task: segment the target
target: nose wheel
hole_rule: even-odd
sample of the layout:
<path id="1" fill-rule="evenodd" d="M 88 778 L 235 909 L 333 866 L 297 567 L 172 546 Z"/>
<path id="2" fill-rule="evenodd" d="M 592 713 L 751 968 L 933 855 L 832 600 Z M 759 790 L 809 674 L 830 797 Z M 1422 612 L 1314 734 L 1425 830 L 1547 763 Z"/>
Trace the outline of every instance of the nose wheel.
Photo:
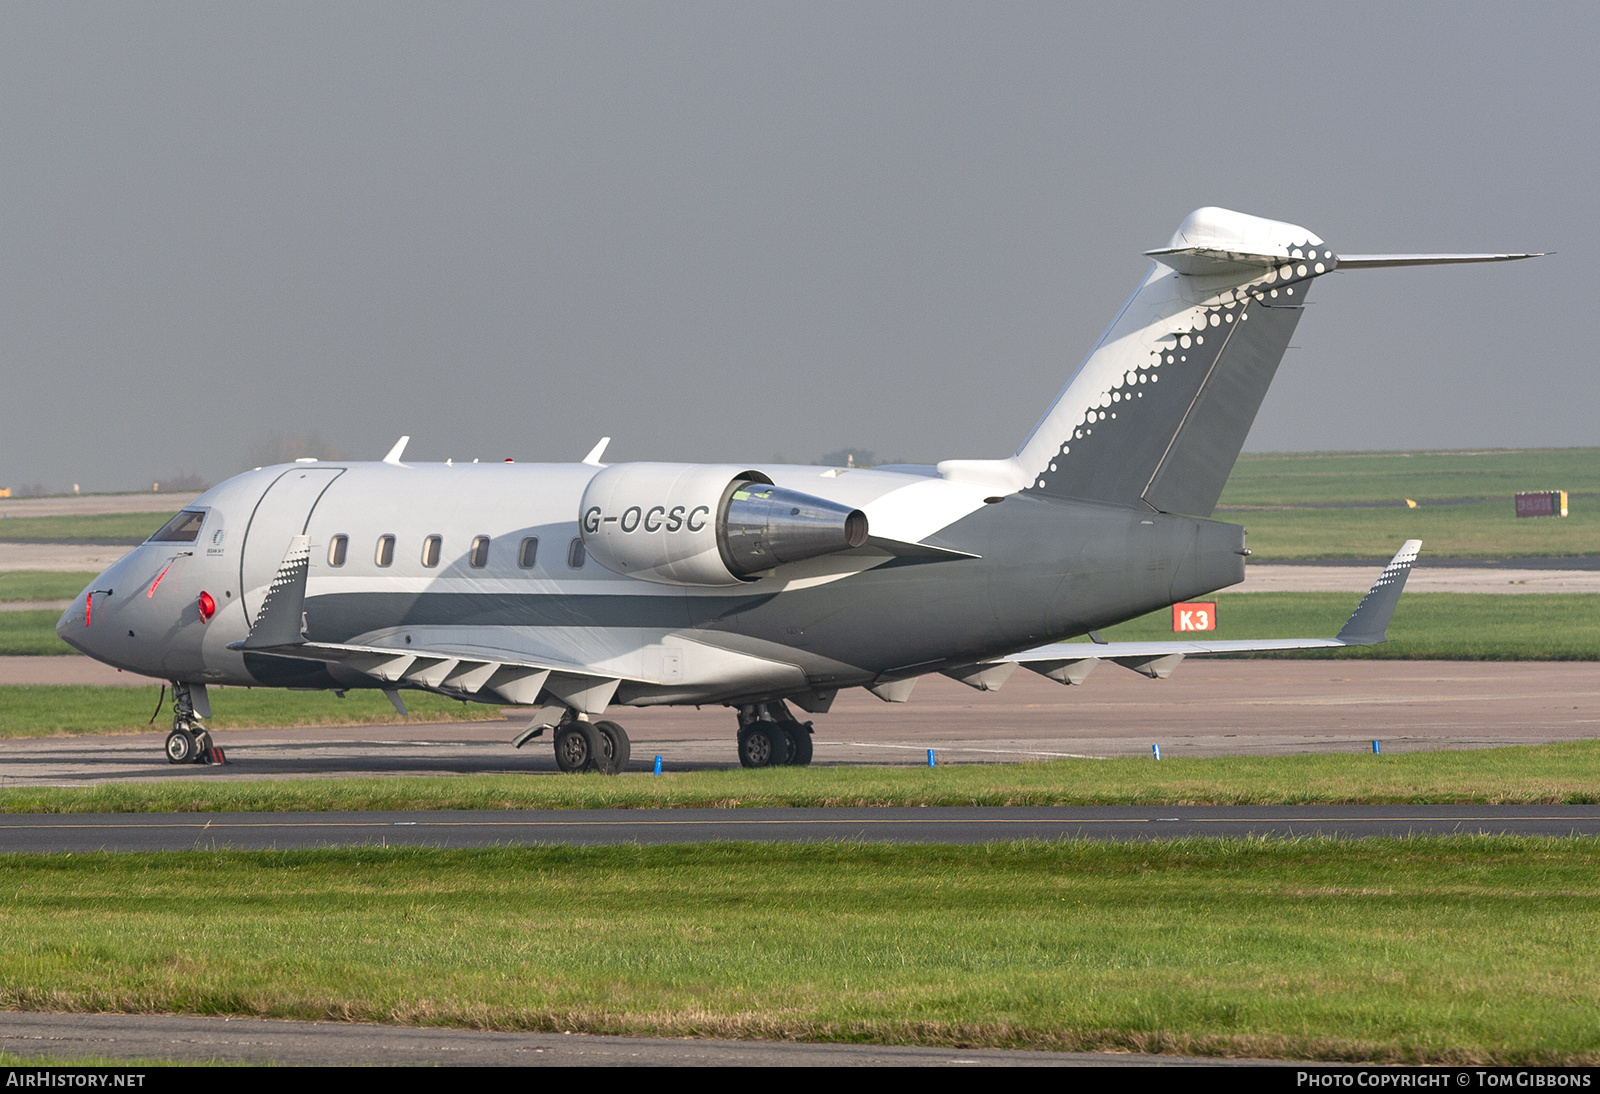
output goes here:
<path id="1" fill-rule="evenodd" d="M 221 764 L 227 762 L 222 750 L 214 745 L 210 736 L 195 710 L 189 685 L 177 681 L 173 684 L 174 704 L 174 725 L 165 742 L 165 750 L 169 763 L 176 764 L 198 763 L 203 764 Z"/>
<path id="2" fill-rule="evenodd" d="M 166 738 L 166 752 L 169 762 L 175 764 L 193 763 L 199 751 L 199 743 L 197 735 L 185 729 L 174 729 Z"/>

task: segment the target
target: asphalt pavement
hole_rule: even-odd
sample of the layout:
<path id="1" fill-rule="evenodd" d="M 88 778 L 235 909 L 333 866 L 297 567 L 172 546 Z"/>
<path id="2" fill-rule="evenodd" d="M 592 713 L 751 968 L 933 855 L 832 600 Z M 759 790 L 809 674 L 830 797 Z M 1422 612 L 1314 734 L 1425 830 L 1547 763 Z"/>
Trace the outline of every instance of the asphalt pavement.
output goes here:
<path id="1" fill-rule="evenodd" d="M 775 842 L 855 841 L 968 844 L 1015 840 L 1102 840 L 1119 842 L 1190 837 L 1349 838 L 1469 834 L 1548 836 L 1600 836 L 1600 806 L 1505 805 L 1485 806 L 994 807 L 562 810 L 281 813 L 72 814 L 15 814 L 0 816 L 0 853 L 37 852 L 251 850 L 381 845 L 462 848 L 497 846 L 701 843 L 716 841 Z"/>
<path id="2" fill-rule="evenodd" d="M 382 1026 L 366 1024 L 166 1015 L 10 1013 L 0 1013 L 0 1049 L 26 1057 L 205 1061 L 219 1063 L 342 1066 L 883 1066 L 906 1067 L 993 1066 L 1178 1066 L 1282 1063 L 1114 1053 L 1081 1053 L 921 1046 L 628 1037 Z"/>

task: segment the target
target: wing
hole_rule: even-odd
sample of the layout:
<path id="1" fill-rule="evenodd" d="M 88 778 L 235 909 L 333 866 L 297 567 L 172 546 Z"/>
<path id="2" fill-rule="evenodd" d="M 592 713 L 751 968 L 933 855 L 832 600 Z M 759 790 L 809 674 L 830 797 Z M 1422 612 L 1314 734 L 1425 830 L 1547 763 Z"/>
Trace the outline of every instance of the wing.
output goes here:
<path id="1" fill-rule="evenodd" d="M 1335 638 L 1099 643 L 1067 642 L 1038 647 L 999 660 L 996 665 L 1013 662 L 1066 684 L 1082 683 L 1097 663 L 1108 660 L 1150 677 L 1165 680 L 1185 657 L 1209 654 L 1264 652 L 1374 645 L 1386 641 L 1386 631 L 1421 545 L 1419 540 L 1407 540 L 1384 569 Z"/>

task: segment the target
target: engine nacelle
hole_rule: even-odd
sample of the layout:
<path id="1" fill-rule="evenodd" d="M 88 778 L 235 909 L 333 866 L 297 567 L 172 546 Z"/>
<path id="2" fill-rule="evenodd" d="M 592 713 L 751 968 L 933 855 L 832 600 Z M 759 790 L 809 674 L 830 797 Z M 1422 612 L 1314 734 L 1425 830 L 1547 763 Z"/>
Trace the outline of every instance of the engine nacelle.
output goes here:
<path id="1" fill-rule="evenodd" d="M 778 565 L 860 547 L 868 537 L 867 518 L 863 512 L 828 500 L 774 486 L 765 474 L 733 465 L 630 463 L 603 468 L 587 485 L 580 504 L 580 528 L 586 551 L 603 567 L 620 574 L 671 585 L 727 586 L 750 580 Z"/>

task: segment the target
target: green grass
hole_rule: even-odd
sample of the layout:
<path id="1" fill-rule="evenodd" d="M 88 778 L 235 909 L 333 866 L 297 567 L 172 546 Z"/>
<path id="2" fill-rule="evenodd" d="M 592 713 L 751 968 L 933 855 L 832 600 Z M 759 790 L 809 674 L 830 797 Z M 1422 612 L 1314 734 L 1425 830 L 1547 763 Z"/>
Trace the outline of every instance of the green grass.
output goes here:
<path id="1" fill-rule="evenodd" d="M 1179 841 L 1124 845 L 1069 843 L 958 847 L 850 844 L 405 849 L 18 856 L 0 857 L 0 1009 L 245 1015 L 497 1029 L 1144 1051 L 1414 1063 L 1591 1064 L 1600 1060 L 1600 1012 L 1592 1003 L 1600 962 L 1600 844 L 1592 839 L 1453 838 L 1344 841 Z"/>
<path id="2" fill-rule="evenodd" d="M 1434 660 L 1600 660 L 1600 595 L 1404 593 L 1388 631 L 1389 641 L 1376 646 L 1252 656 Z M 1216 593 L 1218 629 L 1211 637 L 1222 639 L 1333 637 L 1361 600 L 1361 593 Z M 1169 608 L 1104 630 L 1107 641 L 1174 640 Z"/>
<path id="3" fill-rule="evenodd" d="M 403 697 L 411 714 L 403 719 L 378 691 L 351 691 L 342 700 L 330 692 L 300 692 L 275 689 L 217 688 L 210 691 L 213 716 L 206 724 L 219 730 L 263 726 L 355 725 L 499 719 L 503 716 L 497 706 L 462 702 L 422 692 L 406 692 Z M 67 734 L 140 731 L 149 729 L 147 723 L 160 695 L 160 685 L 133 687 L 0 685 L 0 739 Z M 170 724 L 170 704 L 163 708 Z"/>
<path id="4" fill-rule="evenodd" d="M 0 602 L 39 600 L 69 600 L 75 597 L 97 576 L 91 572 L 14 571 L 0 573 Z"/>
<path id="5" fill-rule="evenodd" d="M 1288 505 L 1346 505 L 1365 502 L 1478 498 L 1503 498 L 1507 507 L 1516 492 L 1563 489 L 1572 494 L 1600 495 L 1600 448 L 1463 451 L 1244 454 L 1235 466 L 1221 498 L 1223 506 Z"/>
<path id="6" fill-rule="evenodd" d="M 224 1062 L 214 1058 L 207 1060 L 186 1060 L 173 1058 L 117 1057 L 94 1055 L 67 1057 L 48 1055 L 22 1055 L 0 1050 L 0 1068 L 115 1068 L 124 1070 L 137 1068 L 168 1067 L 272 1066 L 268 1064 Z"/>
<path id="7" fill-rule="evenodd" d="M 1427 555 L 1435 557 L 1517 557 L 1600 555 L 1600 448 L 1512 450 L 1479 452 L 1252 454 L 1241 456 L 1222 495 L 1217 518 L 1246 526 L 1255 559 L 1340 558 L 1381 558 L 1390 556 L 1405 538 L 1421 538 Z M 1512 497 L 1516 492 L 1564 488 L 1572 498 L 1567 518 L 1516 518 Z M 1483 498 L 1476 503 L 1439 505 L 1429 503 Z M 1417 510 L 1403 507 L 1406 498 L 1420 502 Z M 1356 507 L 1389 502 L 1389 508 Z"/>
<path id="8" fill-rule="evenodd" d="M 79 653 L 56 635 L 55 626 L 62 613 L 53 610 L 0 611 L 0 655 L 66 655 Z"/>
<path id="9" fill-rule="evenodd" d="M 238 812 L 392 811 L 418 809 L 699 808 L 935 806 L 1412 804 L 1600 804 L 1600 741 L 1578 741 L 1550 745 L 1393 754 L 1335 753 L 1287 756 L 1261 756 L 1077 759 L 1032 763 L 925 767 L 828 767 L 672 772 L 656 777 L 642 773 L 620 777 L 535 775 L 115 783 L 84 787 L 13 787 L 0 789 L 0 813 Z"/>
<path id="10" fill-rule="evenodd" d="M 1382 508 L 1290 509 L 1217 512 L 1216 519 L 1245 526 L 1254 561 L 1318 558 L 1389 558 L 1409 537 L 1422 540 L 1424 557 L 1498 558 L 1600 555 L 1600 497 L 1575 501 L 1567 518 L 1517 518 L 1510 497 L 1458 505 Z"/>
<path id="11" fill-rule="evenodd" d="M 0 521 L 0 541 L 45 541 L 136 544 L 144 541 L 175 514 L 173 510 L 140 513 L 94 514 L 44 517 L 6 518 Z"/>

